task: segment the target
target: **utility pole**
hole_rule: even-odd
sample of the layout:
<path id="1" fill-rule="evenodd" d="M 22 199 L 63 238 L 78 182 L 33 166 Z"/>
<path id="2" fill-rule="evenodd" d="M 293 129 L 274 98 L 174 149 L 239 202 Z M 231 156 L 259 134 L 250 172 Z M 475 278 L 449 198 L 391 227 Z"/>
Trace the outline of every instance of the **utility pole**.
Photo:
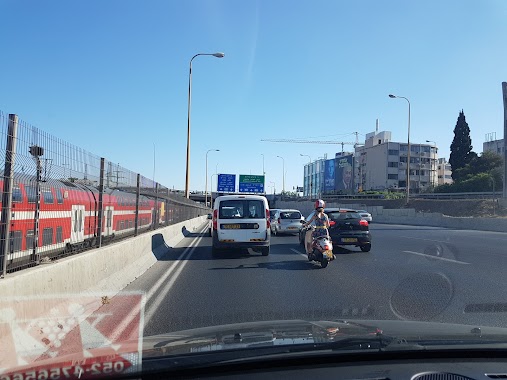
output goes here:
<path id="1" fill-rule="evenodd" d="M 506 150 L 507 144 L 507 82 L 502 82 L 503 99 L 504 111 L 504 139 L 503 137 L 504 145 L 504 166 L 503 187 L 503 200 L 507 205 L 507 148 Z"/>

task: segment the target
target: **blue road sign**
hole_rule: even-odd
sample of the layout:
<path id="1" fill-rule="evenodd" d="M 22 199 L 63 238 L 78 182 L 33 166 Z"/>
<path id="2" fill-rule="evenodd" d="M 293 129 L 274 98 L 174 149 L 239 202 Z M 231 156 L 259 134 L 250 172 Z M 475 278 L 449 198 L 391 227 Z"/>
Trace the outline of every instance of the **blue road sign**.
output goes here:
<path id="1" fill-rule="evenodd" d="M 236 175 L 234 174 L 220 174 L 218 175 L 217 192 L 230 193 L 234 193 L 236 190 L 236 185 L 235 187 L 236 179 Z"/>

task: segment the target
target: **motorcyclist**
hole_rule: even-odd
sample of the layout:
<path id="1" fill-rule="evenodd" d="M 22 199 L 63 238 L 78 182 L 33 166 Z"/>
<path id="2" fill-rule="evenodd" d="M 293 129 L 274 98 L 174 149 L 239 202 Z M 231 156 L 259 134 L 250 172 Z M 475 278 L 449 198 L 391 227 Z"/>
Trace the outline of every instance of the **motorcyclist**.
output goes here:
<path id="1" fill-rule="evenodd" d="M 307 254 L 310 255 L 313 250 L 312 243 L 315 238 L 322 236 L 328 236 L 328 229 L 330 225 L 328 216 L 324 213 L 325 203 L 323 200 L 320 199 L 315 202 L 315 212 L 311 219 L 302 225 L 306 227 L 313 223 L 315 227 L 314 229 L 310 229 L 306 232 L 305 237 L 305 245 Z"/>

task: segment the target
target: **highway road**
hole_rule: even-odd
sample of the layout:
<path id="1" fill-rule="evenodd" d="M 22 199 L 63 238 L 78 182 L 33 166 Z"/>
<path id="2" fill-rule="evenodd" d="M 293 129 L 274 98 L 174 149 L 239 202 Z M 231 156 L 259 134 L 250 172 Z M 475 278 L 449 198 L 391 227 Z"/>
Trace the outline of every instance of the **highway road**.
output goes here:
<path id="1" fill-rule="evenodd" d="M 147 294 L 144 334 L 149 335 L 212 325 L 247 321 L 281 319 L 399 319 L 499 326 L 507 326 L 507 279 L 504 269 L 507 265 L 507 233 L 502 233 L 441 229 L 430 227 L 372 224 L 373 247 L 371 252 L 363 253 L 357 248 L 339 248 L 335 251 L 337 258 L 324 270 L 317 264 L 308 262 L 296 236 L 272 236 L 271 253 L 267 258 L 256 253 L 236 252 L 213 260 L 211 254 L 211 238 L 201 231 L 190 234 L 145 273 L 127 287 L 124 291 L 143 291 Z"/>

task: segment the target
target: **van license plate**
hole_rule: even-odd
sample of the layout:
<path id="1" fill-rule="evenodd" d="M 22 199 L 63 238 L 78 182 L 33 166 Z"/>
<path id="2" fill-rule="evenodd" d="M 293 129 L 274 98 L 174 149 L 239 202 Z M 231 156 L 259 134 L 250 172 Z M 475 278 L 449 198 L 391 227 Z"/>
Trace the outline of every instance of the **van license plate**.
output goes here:
<path id="1" fill-rule="evenodd" d="M 227 229 L 241 229 L 241 225 L 239 224 L 226 224 L 222 226 L 224 227 L 222 228 Z"/>

